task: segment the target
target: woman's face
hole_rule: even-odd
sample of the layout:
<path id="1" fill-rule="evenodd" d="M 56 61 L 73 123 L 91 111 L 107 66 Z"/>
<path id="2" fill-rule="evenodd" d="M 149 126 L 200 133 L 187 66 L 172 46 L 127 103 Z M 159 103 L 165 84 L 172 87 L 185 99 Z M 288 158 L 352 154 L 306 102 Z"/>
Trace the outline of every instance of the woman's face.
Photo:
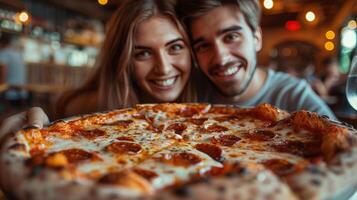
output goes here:
<path id="1" fill-rule="evenodd" d="M 185 86 L 188 80 L 191 68 L 191 57 L 189 48 L 185 42 L 183 37 L 173 21 L 166 17 L 156 16 L 144 21 L 138 25 L 135 35 L 135 48 L 133 56 L 134 70 L 134 76 L 140 90 L 144 93 L 139 95 L 149 101 L 166 102 L 174 101 L 179 97 Z"/>

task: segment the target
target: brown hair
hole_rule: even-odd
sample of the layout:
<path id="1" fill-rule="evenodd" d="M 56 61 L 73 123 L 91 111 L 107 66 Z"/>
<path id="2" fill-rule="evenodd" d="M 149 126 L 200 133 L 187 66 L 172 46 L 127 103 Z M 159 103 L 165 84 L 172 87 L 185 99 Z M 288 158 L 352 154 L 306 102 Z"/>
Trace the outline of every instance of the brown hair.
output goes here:
<path id="1" fill-rule="evenodd" d="M 181 21 L 185 24 L 188 29 L 190 24 L 194 19 L 203 15 L 215 8 L 225 5 L 232 5 L 237 6 L 242 13 L 247 23 L 253 32 L 254 32 L 259 28 L 261 12 L 258 0 L 178 0 L 176 8 L 177 9 L 177 13 Z"/>
<path id="2" fill-rule="evenodd" d="M 63 117 L 65 113 L 65 109 L 69 102 L 82 94 L 94 91 L 97 92 L 97 108 L 93 109 L 94 111 L 105 110 L 128 107 L 140 102 L 137 95 L 138 89 L 132 76 L 133 64 L 133 52 L 135 44 L 134 35 L 138 24 L 154 16 L 159 15 L 169 17 L 176 25 L 178 29 L 183 36 L 187 46 L 190 46 L 188 38 L 182 26 L 177 19 L 175 13 L 175 1 L 171 0 L 123 0 L 111 18 L 107 25 L 107 30 L 105 39 L 100 53 L 97 58 L 96 68 L 91 76 L 83 86 L 75 90 L 66 93 L 58 100 L 56 112 L 58 117 Z M 196 93 L 190 78 L 178 100 L 184 102 L 196 101 Z M 191 76 L 193 75 L 192 71 L 194 67 L 192 67 Z"/>

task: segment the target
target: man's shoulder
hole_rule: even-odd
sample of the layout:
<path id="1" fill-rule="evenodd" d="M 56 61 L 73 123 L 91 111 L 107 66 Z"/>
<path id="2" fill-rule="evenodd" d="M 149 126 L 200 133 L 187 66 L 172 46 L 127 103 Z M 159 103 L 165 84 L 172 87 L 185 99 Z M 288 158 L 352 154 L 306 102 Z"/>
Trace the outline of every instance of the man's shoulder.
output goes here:
<path id="1" fill-rule="evenodd" d="M 281 87 L 286 88 L 291 87 L 302 86 L 306 86 L 307 84 L 307 82 L 305 80 L 294 77 L 286 73 L 269 69 L 268 72 L 268 84 L 275 87 L 280 89 Z"/>

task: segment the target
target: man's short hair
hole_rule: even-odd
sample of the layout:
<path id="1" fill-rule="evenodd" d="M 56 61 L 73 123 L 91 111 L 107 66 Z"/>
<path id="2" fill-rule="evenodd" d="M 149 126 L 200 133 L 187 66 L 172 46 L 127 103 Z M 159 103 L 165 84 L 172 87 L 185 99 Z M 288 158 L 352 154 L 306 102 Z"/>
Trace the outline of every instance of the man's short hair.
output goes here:
<path id="1" fill-rule="evenodd" d="M 225 5 L 232 5 L 237 6 L 243 15 L 247 23 L 253 32 L 254 32 L 259 28 L 261 12 L 258 0 L 178 0 L 177 3 L 177 8 L 176 6 L 178 16 L 189 30 L 191 23 L 194 19 L 203 15 L 215 8 Z"/>

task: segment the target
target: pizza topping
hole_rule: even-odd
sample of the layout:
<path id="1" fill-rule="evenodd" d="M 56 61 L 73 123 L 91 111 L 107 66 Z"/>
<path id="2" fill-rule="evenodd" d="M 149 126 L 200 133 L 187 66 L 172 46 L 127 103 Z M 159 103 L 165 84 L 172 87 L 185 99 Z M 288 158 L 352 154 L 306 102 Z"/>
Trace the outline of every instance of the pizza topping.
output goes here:
<path id="1" fill-rule="evenodd" d="M 170 124 L 172 125 L 168 126 L 166 130 L 174 130 L 175 132 L 175 134 L 181 135 L 183 131 L 185 131 L 187 127 L 185 124 L 179 123 L 173 123 L 175 124 Z"/>
<path id="2" fill-rule="evenodd" d="M 155 191 L 154 190 L 148 181 L 142 177 L 135 173 L 131 171 L 125 170 L 126 171 L 115 172 L 109 173 L 100 178 L 98 182 L 102 184 L 108 184 L 121 186 L 131 188 L 138 189 L 138 190 L 147 194 L 151 194 Z"/>
<path id="3" fill-rule="evenodd" d="M 210 125 L 206 128 L 205 128 L 201 131 L 210 133 L 215 132 L 221 132 L 228 131 L 229 129 L 223 126 L 217 124 L 214 124 Z"/>
<path id="4" fill-rule="evenodd" d="M 150 181 L 151 180 L 157 177 L 158 177 L 158 173 L 157 175 L 155 172 L 143 169 L 141 169 L 137 168 L 133 170 L 135 173 L 141 176 Z"/>
<path id="5" fill-rule="evenodd" d="M 202 159 L 196 155 L 191 153 L 185 152 L 180 152 L 182 153 L 166 154 L 164 155 L 159 158 L 159 161 L 170 164 L 175 166 L 186 167 L 197 164 L 197 163 L 201 162 Z"/>
<path id="6" fill-rule="evenodd" d="M 197 125 L 203 125 L 204 122 L 208 120 L 208 118 L 187 118 L 186 121 L 187 122 Z"/>
<path id="7" fill-rule="evenodd" d="M 106 125 L 113 126 L 117 126 L 122 128 L 126 128 L 135 121 L 131 120 L 117 120 L 119 121 L 115 121 L 110 123 L 103 124 Z"/>
<path id="8" fill-rule="evenodd" d="M 279 112 L 276 108 L 269 104 L 261 104 L 256 107 L 252 109 L 251 109 L 250 113 L 254 116 L 263 120 L 270 121 L 270 122 L 274 122 L 278 120 L 279 120 Z"/>
<path id="9" fill-rule="evenodd" d="M 97 138 L 98 137 L 105 136 L 106 134 L 106 132 L 102 130 L 96 129 L 92 130 L 81 130 L 77 132 L 74 133 L 75 136 L 82 136 L 90 140 L 93 139 Z"/>
<path id="10" fill-rule="evenodd" d="M 292 141 L 291 140 L 287 141 L 282 142 L 284 143 L 277 144 L 273 144 L 273 146 L 278 152 L 289 153 L 299 156 L 304 156 L 302 157 L 311 158 L 316 157 L 321 155 L 321 142 L 317 141 L 304 142 L 295 140 L 296 141 Z"/>
<path id="11" fill-rule="evenodd" d="M 239 119 L 239 116 L 237 115 L 228 115 L 226 116 L 216 117 L 213 119 L 219 122 L 223 122 L 228 121 L 235 120 Z"/>
<path id="12" fill-rule="evenodd" d="M 114 142 L 106 147 L 105 150 L 113 153 L 120 154 L 135 154 L 141 151 L 142 148 L 141 147 L 139 144 L 128 142 Z"/>
<path id="13" fill-rule="evenodd" d="M 267 130 L 255 130 L 250 132 L 245 135 L 248 139 L 255 141 L 268 141 L 274 138 L 275 137 L 275 133 L 273 131 Z"/>
<path id="14" fill-rule="evenodd" d="M 195 148 L 200 151 L 207 154 L 208 155 L 213 159 L 220 162 L 221 161 L 223 161 L 222 152 L 221 148 L 215 145 L 203 143 L 195 145 Z"/>
<path id="15" fill-rule="evenodd" d="M 117 137 L 116 140 L 123 141 L 129 141 L 134 142 L 134 139 L 130 137 L 126 136 L 119 136 L 121 137 Z"/>
<path id="16" fill-rule="evenodd" d="M 288 175 L 292 173 L 296 170 L 294 166 L 295 165 L 291 163 L 286 160 L 280 159 L 272 159 L 264 161 L 261 163 L 266 167 L 271 170 L 276 174 L 280 176 L 284 176 Z"/>
<path id="17" fill-rule="evenodd" d="M 54 168 L 63 167 L 69 164 L 68 163 L 67 157 L 64 154 L 60 153 L 55 153 L 55 154 L 48 156 L 46 160 L 46 166 L 52 167 Z"/>
<path id="18" fill-rule="evenodd" d="M 68 149 L 59 152 L 57 153 L 61 153 L 65 156 L 69 163 L 76 164 L 80 162 L 82 162 L 90 160 L 95 160 L 99 159 L 98 156 L 93 153 L 90 153 L 81 149 Z"/>
<path id="19" fill-rule="evenodd" d="M 237 142 L 242 139 L 237 136 L 233 135 L 221 135 L 218 137 L 213 137 L 211 138 L 211 142 L 214 144 L 219 144 L 225 146 L 232 146 Z"/>

